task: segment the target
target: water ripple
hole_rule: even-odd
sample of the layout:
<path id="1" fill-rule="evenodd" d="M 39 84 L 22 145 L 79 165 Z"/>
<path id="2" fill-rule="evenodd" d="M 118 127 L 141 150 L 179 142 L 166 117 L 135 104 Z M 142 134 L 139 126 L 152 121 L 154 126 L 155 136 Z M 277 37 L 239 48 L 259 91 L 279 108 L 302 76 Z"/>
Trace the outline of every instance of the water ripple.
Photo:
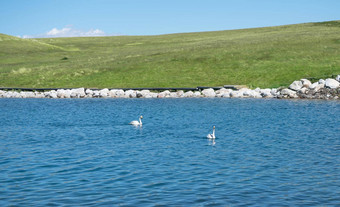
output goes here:
<path id="1" fill-rule="evenodd" d="M 0 206 L 7 206 L 185 206 L 313 206 L 317 205 L 334 206 L 340 205 L 340 172 L 340 126 L 340 103 L 335 101 L 308 101 L 233 99 L 169 99 L 165 100 L 153 99 L 95 99 L 61 100 L 39 99 L 0 99 L 1 114 L 0 127 Z M 127 124 L 135 118 L 143 114 L 144 127 L 134 127 Z M 215 124 L 217 138 L 214 142 L 205 138 L 210 131 Z"/>

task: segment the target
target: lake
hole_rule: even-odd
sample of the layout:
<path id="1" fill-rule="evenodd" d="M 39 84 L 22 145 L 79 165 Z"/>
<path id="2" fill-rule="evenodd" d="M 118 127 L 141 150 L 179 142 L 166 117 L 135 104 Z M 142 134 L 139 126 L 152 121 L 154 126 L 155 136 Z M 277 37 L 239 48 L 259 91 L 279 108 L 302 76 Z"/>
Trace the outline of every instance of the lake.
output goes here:
<path id="1" fill-rule="evenodd" d="M 236 99 L 200 98 L 198 99 L 0 99 L 0 206 L 152 206 L 247 206 L 251 205 L 264 206 L 340 206 L 340 101 L 256 99 Z M 127 124 L 133 120 L 137 120 L 140 115 L 144 116 L 142 128 Z M 216 125 L 216 137 L 215 141 L 205 138 Z"/>

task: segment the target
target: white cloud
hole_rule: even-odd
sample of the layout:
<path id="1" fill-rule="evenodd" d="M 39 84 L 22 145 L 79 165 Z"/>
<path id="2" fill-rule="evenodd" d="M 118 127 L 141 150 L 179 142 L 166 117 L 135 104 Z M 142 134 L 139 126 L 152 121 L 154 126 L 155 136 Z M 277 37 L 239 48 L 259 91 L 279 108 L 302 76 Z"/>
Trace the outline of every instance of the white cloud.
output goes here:
<path id="1" fill-rule="evenodd" d="M 67 26 L 61 29 L 54 28 L 47 32 L 43 34 L 37 35 L 23 35 L 22 38 L 44 38 L 63 37 L 80 37 L 99 36 L 107 36 L 105 32 L 101 30 L 97 29 L 91 29 L 88 31 L 84 31 L 76 29 L 70 26 Z"/>

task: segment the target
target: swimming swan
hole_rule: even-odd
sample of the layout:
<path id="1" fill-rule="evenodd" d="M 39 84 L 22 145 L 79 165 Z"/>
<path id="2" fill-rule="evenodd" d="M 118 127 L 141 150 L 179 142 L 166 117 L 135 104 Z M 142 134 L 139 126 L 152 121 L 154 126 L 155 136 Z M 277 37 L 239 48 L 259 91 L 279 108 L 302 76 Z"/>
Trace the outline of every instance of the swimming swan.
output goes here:
<path id="1" fill-rule="evenodd" d="M 138 126 L 142 126 L 142 122 L 141 119 L 143 119 L 143 116 L 140 116 L 139 121 L 137 121 L 135 120 L 130 122 L 129 124 L 131 125 Z"/>
<path id="2" fill-rule="evenodd" d="M 209 139 L 215 139 L 216 138 L 215 135 L 215 126 L 213 126 L 213 133 L 212 134 L 208 134 L 207 137 Z"/>

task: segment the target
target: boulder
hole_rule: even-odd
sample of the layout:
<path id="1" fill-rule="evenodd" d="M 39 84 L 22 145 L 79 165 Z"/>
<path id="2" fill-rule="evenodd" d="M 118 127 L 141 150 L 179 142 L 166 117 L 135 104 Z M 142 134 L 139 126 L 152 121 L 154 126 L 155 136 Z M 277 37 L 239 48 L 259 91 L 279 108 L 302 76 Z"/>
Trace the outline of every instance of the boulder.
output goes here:
<path id="1" fill-rule="evenodd" d="M 262 98 L 262 96 L 259 92 L 252 90 L 252 92 L 250 96 L 252 98 Z M 273 97 L 270 95 L 272 94 L 268 95 L 267 99 L 268 98 Z"/>
<path id="2" fill-rule="evenodd" d="M 171 92 L 169 96 L 171 98 L 178 98 L 178 96 L 176 92 Z"/>
<path id="3" fill-rule="evenodd" d="M 39 92 L 35 92 L 35 98 L 45 98 L 45 97 L 44 93 Z"/>
<path id="4" fill-rule="evenodd" d="M 132 90 L 127 90 L 129 91 L 125 91 L 125 97 L 128 98 L 136 98 L 136 91 Z"/>
<path id="5" fill-rule="evenodd" d="M 230 92 L 225 92 L 221 94 L 221 97 L 224 98 L 230 98 Z"/>
<path id="6" fill-rule="evenodd" d="M 302 85 L 302 81 L 294 81 L 289 87 L 289 89 L 296 91 L 297 91 L 302 88 L 303 84 Z"/>
<path id="7" fill-rule="evenodd" d="M 184 97 L 184 91 L 180 90 L 175 93 L 177 93 L 177 97 Z"/>
<path id="8" fill-rule="evenodd" d="M 304 94 L 309 90 L 305 87 L 304 87 L 302 88 L 298 91 L 298 92 L 302 94 Z"/>
<path id="9" fill-rule="evenodd" d="M 323 84 L 318 84 L 314 89 L 314 91 L 319 91 L 319 90 L 324 88 L 325 85 Z"/>
<path id="10" fill-rule="evenodd" d="M 261 89 L 257 87 L 255 90 L 255 91 L 260 93 Z"/>
<path id="11" fill-rule="evenodd" d="M 92 97 L 96 98 L 100 97 L 100 91 L 96 90 L 94 90 L 92 94 Z M 110 90 L 110 92 L 111 92 L 111 91 Z"/>
<path id="12" fill-rule="evenodd" d="M 260 91 L 260 95 L 263 97 L 268 98 L 272 98 L 273 96 L 271 93 L 271 89 L 267 88 L 268 89 L 261 89 Z"/>
<path id="13" fill-rule="evenodd" d="M 152 97 L 150 98 L 157 98 L 158 94 L 159 93 L 152 92 L 151 91 L 149 95 Z"/>
<path id="14" fill-rule="evenodd" d="M 65 90 L 63 89 L 58 89 L 57 92 L 57 97 L 60 98 L 65 98 L 65 94 L 64 96 L 65 93 Z"/>
<path id="15" fill-rule="evenodd" d="M 222 88 L 222 89 L 216 91 L 216 97 L 230 97 L 230 92 L 233 90 L 231 89 Z"/>
<path id="16" fill-rule="evenodd" d="M 26 92 L 22 92 L 21 90 L 20 95 L 20 97 L 23 98 L 27 98 Z"/>
<path id="17" fill-rule="evenodd" d="M 150 91 L 148 90 L 143 90 L 139 92 L 143 95 L 141 96 L 144 97 L 148 96 L 149 98 L 150 94 Z"/>
<path id="18" fill-rule="evenodd" d="M 316 88 L 319 84 L 319 82 L 316 82 L 312 84 L 309 86 L 309 89 L 313 89 L 312 90 Z"/>
<path id="19" fill-rule="evenodd" d="M 230 93 L 230 97 L 236 98 L 240 98 L 243 97 L 243 91 L 233 91 Z"/>
<path id="20" fill-rule="evenodd" d="M 120 89 L 118 90 L 116 90 L 116 97 L 119 98 L 124 98 L 125 94 L 124 90 Z"/>
<path id="21" fill-rule="evenodd" d="M 90 89 L 86 89 L 85 93 L 86 93 L 87 96 L 91 95 L 91 98 L 94 92 Z"/>
<path id="22" fill-rule="evenodd" d="M 158 98 L 165 98 L 166 94 L 162 92 L 158 94 L 157 97 Z"/>
<path id="23" fill-rule="evenodd" d="M 193 97 L 193 93 L 194 94 L 192 91 L 188 91 L 184 93 L 183 96 L 183 97 L 188 98 Z"/>
<path id="24" fill-rule="evenodd" d="M 157 98 L 165 98 L 169 97 L 170 93 L 171 92 L 167 90 L 159 93 L 158 92 Z"/>
<path id="25" fill-rule="evenodd" d="M 71 89 L 71 92 L 70 97 L 73 98 L 82 98 L 86 96 L 84 88 L 78 88 L 74 89 Z"/>
<path id="26" fill-rule="evenodd" d="M 195 91 L 193 95 L 193 97 L 202 97 L 202 96 L 201 92 L 197 91 Z"/>
<path id="27" fill-rule="evenodd" d="M 248 89 L 246 90 L 239 90 L 239 93 L 243 95 L 241 96 L 247 97 L 251 97 L 253 92 L 252 90 Z"/>
<path id="28" fill-rule="evenodd" d="M 204 89 L 202 92 L 203 96 L 206 97 L 215 97 L 216 95 L 215 91 L 213 90 L 215 89 L 210 88 L 208 89 Z"/>
<path id="29" fill-rule="evenodd" d="M 273 97 L 277 97 L 279 94 L 277 89 L 275 88 L 271 89 L 271 92 L 270 92 Z"/>
<path id="30" fill-rule="evenodd" d="M 136 94 L 136 98 L 143 98 L 143 94 L 139 91 L 137 91 Z"/>
<path id="31" fill-rule="evenodd" d="M 325 80 L 325 87 L 328 88 L 334 89 L 338 88 L 340 84 L 337 80 L 333 79 L 329 79 L 331 78 Z"/>
<path id="32" fill-rule="evenodd" d="M 57 93 L 55 90 L 51 90 L 53 91 L 50 91 L 49 97 L 52 98 L 58 98 Z"/>
<path id="33" fill-rule="evenodd" d="M 325 84 L 325 80 L 323 79 L 319 79 L 318 83 L 321 84 Z"/>
<path id="34" fill-rule="evenodd" d="M 337 75 L 336 78 L 337 81 L 340 82 L 340 75 Z"/>
<path id="35" fill-rule="evenodd" d="M 109 91 L 110 93 L 109 89 L 105 88 L 99 91 L 99 97 L 103 97 L 104 98 L 109 97 Z"/>
<path id="36" fill-rule="evenodd" d="M 289 89 L 284 88 L 286 89 L 281 90 L 281 95 L 286 96 L 290 98 L 297 98 L 298 97 L 296 93 L 297 92 Z"/>
<path id="37" fill-rule="evenodd" d="M 308 88 L 311 84 L 311 82 L 307 79 L 302 79 L 300 80 L 302 83 L 303 87 Z"/>

